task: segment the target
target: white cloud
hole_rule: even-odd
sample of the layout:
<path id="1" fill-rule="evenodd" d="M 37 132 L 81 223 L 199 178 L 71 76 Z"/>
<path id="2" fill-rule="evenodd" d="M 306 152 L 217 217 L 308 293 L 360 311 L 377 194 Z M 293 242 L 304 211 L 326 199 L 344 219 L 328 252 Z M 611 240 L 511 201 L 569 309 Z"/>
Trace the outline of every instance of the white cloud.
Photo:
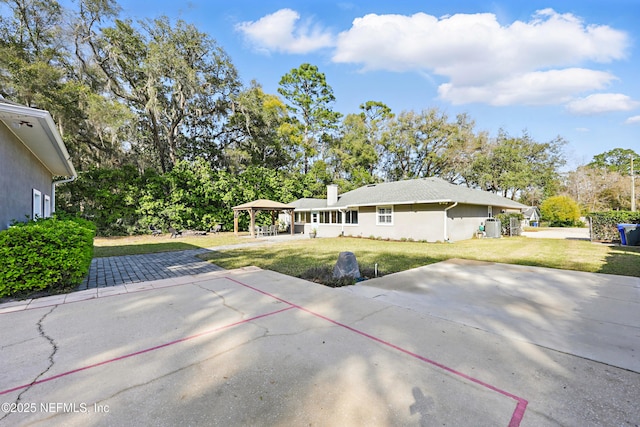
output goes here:
<path id="1" fill-rule="evenodd" d="M 459 14 L 438 18 L 420 12 L 411 16 L 370 14 L 354 20 L 351 29 L 338 34 L 334 62 L 362 64 L 362 71 L 381 70 L 400 72 L 425 70 L 449 80 L 439 88 L 440 97 L 454 103 L 483 102 L 495 105 L 555 103 L 563 102 L 581 92 L 600 89 L 615 78 L 612 74 L 580 68 L 569 68 L 589 62 L 605 63 L 624 58 L 629 41 L 626 33 L 601 25 L 586 25 L 572 14 L 558 14 L 550 8 L 538 12 L 529 22 L 517 21 L 507 26 L 500 25 L 494 14 Z"/>
<path id="2" fill-rule="evenodd" d="M 604 87 L 615 78 L 610 73 L 578 68 L 567 68 L 569 69 L 532 72 L 510 76 L 481 84 L 469 85 L 459 85 L 448 83 L 439 86 L 438 91 L 440 97 L 448 100 L 454 104 L 479 103 L 485 103 L 496 106 L 518 105 L 543 105 L 560 104 L 570 101 L 573 95 L 587 90 L 600 89 Z"/>
<path id="3" fill-rule="evenodd" d="M 611 112 L 628 111 L 632 110 L 640 106 L 640 102 L 634 101 L 628 96 L 622 94 L 612 93 L 595 94 L 569 102 L 566 107 L 569 112 L 578 115 L 593 115 Z"/>
<path id="4" fill-rule="evenodd" d="M 540 10 L 527 21 L 516 21 L 508 25 L 501 25 L 493 13 L 461 14 L 438 17 L 419 12 L 413 15 L 369 14 L 355 19 L 349 29 L 335 36 L 328 30 L 308 20 L 301 21 L 300 15 L 292 9 L 282 9 L 253 22 L 243 22 L 236 27 L 255 48 L 264 52 L 308 53 L 325 48 L 333 48 L 333 62 L 359 65 L 362 71 L 381 70 L 401 73 L 408 72 L 438 76 L 445 81 L 438 88 L 439 97 L 454 104 L 483 103 L 494 105 L 532 105 L 572 103 L 566 108 L 579 114 L 594 114 L 598 109 L 592 103 L 604 104 L 604 100 L 574 100 L 577 96 L 604 89 L 617 78 L 612 73 L 595 69 L 590 64 L 603 64 L 625 58 L 630 41 L 626 33 L 604 25 L 587 24 L 573 13 L 561 14 L 551 9 Z"/>
<path id="5" fill-rule="evenodd" d="M 625 122 L 625 124 L 640 124 L 640 115 L 636 115 L 638 116 L 633 116 L 628 118 Z"/>
<path id="6" fill-rule="evenodd" d="M 300 23 L 300 16 L 297 12 L 290 9 L 282 9 L 272 14 L 267 15 L 256 21 L 247 21 L 236 25 L 236 30 L 244 34 L 245 38 L 258 50 L 265 53 L 274 51 L 286 53 L 301 54 L 332 46 L 334 45 L 334 37 L 330 32 L 308 21 Z"/>

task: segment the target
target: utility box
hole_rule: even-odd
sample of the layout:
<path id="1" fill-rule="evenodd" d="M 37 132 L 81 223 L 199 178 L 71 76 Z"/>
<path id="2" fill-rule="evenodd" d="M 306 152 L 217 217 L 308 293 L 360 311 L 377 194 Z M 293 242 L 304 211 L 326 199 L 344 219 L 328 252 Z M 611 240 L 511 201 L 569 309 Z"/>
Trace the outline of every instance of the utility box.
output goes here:
<path id="1" fill-rule="evenodd" d="M 501 221 L 494 218 L 490 218 L 485 221 L 485 232 L 487 238 L 501 238 Z"/>

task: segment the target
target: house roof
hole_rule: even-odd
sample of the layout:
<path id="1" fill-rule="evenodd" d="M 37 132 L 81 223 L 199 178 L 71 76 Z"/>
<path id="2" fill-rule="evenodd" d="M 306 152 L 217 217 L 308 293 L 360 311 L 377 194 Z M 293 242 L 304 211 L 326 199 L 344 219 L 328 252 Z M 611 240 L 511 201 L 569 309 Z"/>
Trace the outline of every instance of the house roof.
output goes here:
<path id="1" fill-rule="evenodd" d="M 439 178 L 426 178 L 382 183 L 367 185 L 340 195 L 336 204 L 328 207 L 326 199 L 301 199 L 291 204 L 298 210 L 303 210 L 347 208 L 363 206 L 413 204 L 428 203 L 459 203 L 477 205 L 484 205 L 514 209 L 523 209 L 527 206 L 496 194 L 449 183 Z"/>
<path id="2" fill-rule="evenodd" d="M 249 209 L 258 210 L 275 210 L 292 209 L 294 206 L 270 200 L 264 199 L 259 199 L 254 201 L 246 203 L 233 207 L 234 210 L 245 210 Z"/>
<path id="3" fill-rule="evenodd" d="M 529 207 L 527 207 L 527 208 L 523 210 L 523 215 L 526 219 L 530 218 L 535 215 L 539 217 L 540 215 L 539 209 L 537 207 L 533 206 Z"/>
<path id="4" fill-rule="evenodd" d="M 54 176 L 76 176 L 76 172 L 64 143 L 49 112 L 17 104 L 0 97 L 0 120 L 34 155 Z"/>
<path id="5" fill-rule="evenodd" d="M 294 207 L 299 210 L 311 210 L 327 208 L 327 199 L 303 198 L 290 203 Z"/>

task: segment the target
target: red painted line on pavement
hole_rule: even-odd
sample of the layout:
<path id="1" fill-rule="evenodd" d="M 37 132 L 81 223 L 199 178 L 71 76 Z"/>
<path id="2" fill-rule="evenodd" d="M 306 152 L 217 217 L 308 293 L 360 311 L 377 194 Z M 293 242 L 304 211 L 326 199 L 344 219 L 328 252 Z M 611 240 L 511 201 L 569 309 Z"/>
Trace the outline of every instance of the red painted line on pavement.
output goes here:
<path id="1" fill-rule="evenodd" d="M 337 321 L 299 305 L 293 303 L 262 290 L 227 276 L 222 276 L 215 279 L 226 279 L 242 286 L 289 305 L 289 307 L 236 322 L 186 337 L 128 354 L 79 368 L 6 390 L 0 392 L 0 396 L 32 386 L 40 384 L 83 371 L 143 354 L 220 331 L 228 328 L 287 311 L 295 308 L 322 319 L 386 346 L 441 369 L 517 401 L 517 403 L 508 427 L 519 427 L 522 420 L 528 404 L 527 400 L 508 392 L 435 361 L 422 356 L 377 337 Z"/>
<path id="2" fill-rule="evenodd" d="M 63 377 L 83 371 L 122 360 L 143 354 L 197 338 L 252 321 L 293 309 L 295 307 L 291 305 L 290 306 L 276 311 L 260 315 L 209 330 L 193 335 L 185 337 L 169 342 L 145 349 L 114 358 L 72 370 L 36 381 L 9 389 L 0 392 L 0 396 L 6 394 L 32 386 L 44 383 Z"/>
<path id="3" fill-rule="evenodd" d="M 226 279 L 282 302 L 317 317 L 365 337 L 417 359 L 437 367 L 450 373 L 510 398 L 516 401 L 516 407 L 509 422 L 508 427 L 519 427 L 527 407 L 528 401 L 504 390 L 498 388 L 481 380 L 477 379 L 433 360 L 417 354 L 377 337 L 337 321 L 299 305 L 293 303 L 230 277 L 226 277 Z"/>

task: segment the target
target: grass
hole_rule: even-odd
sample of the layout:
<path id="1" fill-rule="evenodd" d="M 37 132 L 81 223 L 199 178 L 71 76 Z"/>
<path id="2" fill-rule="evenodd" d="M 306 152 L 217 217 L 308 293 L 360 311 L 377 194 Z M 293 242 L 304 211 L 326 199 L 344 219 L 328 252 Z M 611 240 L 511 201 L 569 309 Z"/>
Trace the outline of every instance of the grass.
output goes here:
<path id="1" fill-rule="evenodd" d="M 397 272 L 453 258 L 594 272 L 640 277 L 640 247 L 612 246 L 578 240 L 538 239 L 519 237 L 495 239 L 476 239 L 452 243 L 397 242 L 343 237 L 296 240 L 273 245 L 237 248 L 207 253 L 201 257 L 227 269 L 237 268 L 252 265 L 289 275 L 299 277 L 306 271 L 315 267 L 333 267 L 341 250 L 354 252 L 362 268 L 373 268 L 377 262 L 380 271 L 386 274 Z M 139 254 L 221 246 L 248 242 L 246 233 L 236 236 L 231 232 L 205 236 L 185 236 L 173 239 L 166 235 L 158 237 L 146 236 L 96 238 L 94 242 L 94 257 Z"/>
<path id="2" fill-rule="evenodd" d="M 94 239 L 94 257 L 102 257 L 153 253 L 201 248 L 207 248 L 219 246 L 243 243 L 247 241 L 246 237 L 249 233 L 242 233 L 237 237 L 231 232 L 224 233 L 210 234 L 202 236 L 196 235 L 187 235 L 176 238 L 170 238 L 170 234 L 165 234 L 161 236 L 142 235 L 138 236 L 114 237 L 98 237 Z"/>
<path id="3" fill-rule="evenodd" d="M 312 267 L 334 266 L 339 252 L 344 251 L 354 252 L 361 267 L 373 267 L 377 262 L 379 270 L 388 274 L 454 258 L 503 263 L 546 267 L 579 271 L 594 272 L 640 277 L 640 248 L 611 246 L 576 240 L 544 239 L 534 239 L 523 237 L 512 238 L 468 240 L 451 244 L 443 243 L 396 242 L 352 238 L 325 238 L 286 242 L 276 246 L 240 248 L 208 253 L 201 257 L 224 268 L 229 269 L 252 265 L 297 277 Z"/>

